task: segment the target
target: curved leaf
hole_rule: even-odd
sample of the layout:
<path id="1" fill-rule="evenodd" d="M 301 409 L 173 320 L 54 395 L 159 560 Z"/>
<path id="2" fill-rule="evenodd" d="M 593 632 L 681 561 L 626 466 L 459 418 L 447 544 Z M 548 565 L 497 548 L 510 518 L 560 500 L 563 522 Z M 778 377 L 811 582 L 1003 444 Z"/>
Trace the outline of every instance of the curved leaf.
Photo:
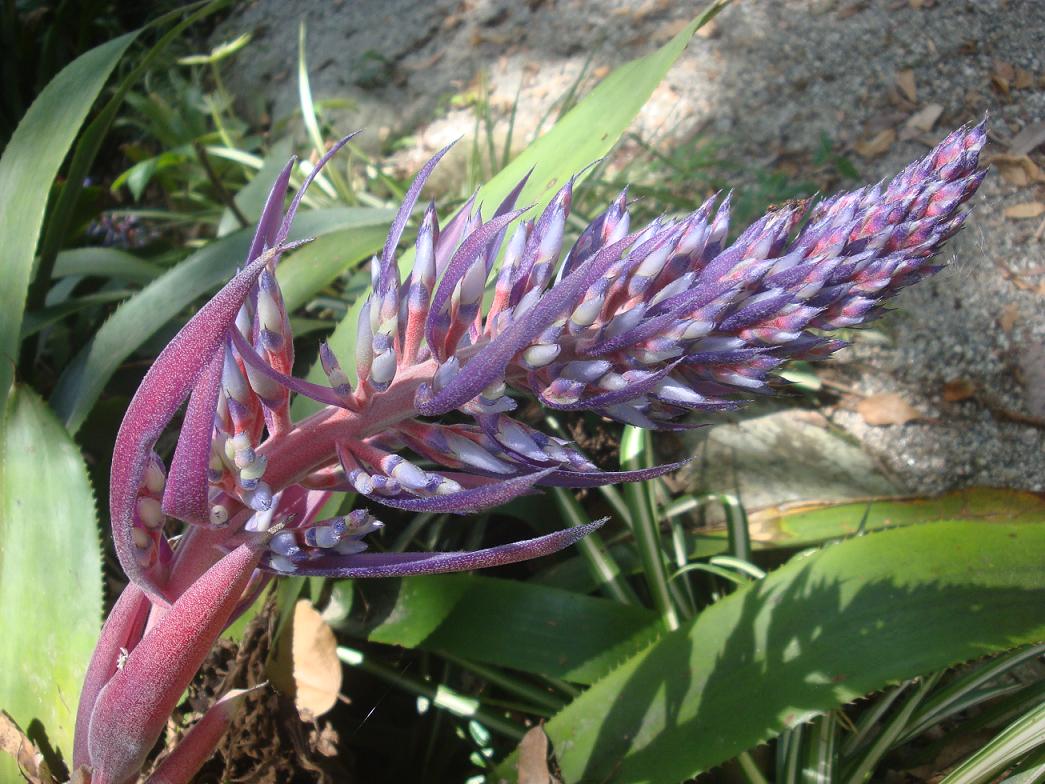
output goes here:
<path id="1" fill-rule="evenodd" d="M 0 193 L 6 194 L 4 219 L 0 232 L 0 247 L 4 247 L 4 263 L 0 265 L 0 310 L 4 315 L 0 328 L 0 405 L 5 400 L 12 382 L 20 337 L 21 322 L 38 240 L 52 183 L 90 108 L 118 61 L 138 34 L 134 31 L 88 51 L 65 67 L 42 91 L 20 122 L 0 159 Z"/>
<path id="2" fill-rule="evenodd" d="M 50 747 L 66 759 L 71 759 L 77 698 L 100 628 L 102 608 L 101 560 L 94 500 L 85 465 L 79 451 L 43 401 L 26 387 L 17 387 L 8 403 L 8 425 L 2 453 L 3 477 L 0 481 L 0 634 L 0 704 L 40 746 Z M 0 781 L 21 780 L 6 767 L 11 760 L 0 754 Z"/>
<path id="3" fill-rule="evenodd" d="M 799 723 L 892 682 L 1042 638 L 1045 633 L 1045 524 L 998 524 L 951 521 L 884 531 L 836 544 L 811 555 L 801 555 L 762 580 L 729 595 L 604 678 L 546 724 L 566 781 L 678 782 L 710 768 Z M 514 757 L 499 768 L 501 780 L 513 780 Z"/>

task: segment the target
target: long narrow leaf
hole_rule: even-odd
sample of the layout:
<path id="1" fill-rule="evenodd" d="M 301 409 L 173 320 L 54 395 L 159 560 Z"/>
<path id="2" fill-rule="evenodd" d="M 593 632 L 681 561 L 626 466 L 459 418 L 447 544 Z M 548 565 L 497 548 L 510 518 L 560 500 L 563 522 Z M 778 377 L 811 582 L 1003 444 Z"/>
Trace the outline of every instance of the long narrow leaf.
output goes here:
<path id="1" fill-rule="evenodd" d="M 17 358 L 22 318 L 37 246 L 52 183 L 89 110 L 115 66 L 137 35 L 133 32 L 88 51 L 65 67 L 43 90 L 20 122 L 0 159 L 0 193 L 5 194 L 4 218 L 0 230 L 0 245 L 4 250 L 4 262 L 0 266 L 0 372 L 0 405 L 7 399 Z"/>

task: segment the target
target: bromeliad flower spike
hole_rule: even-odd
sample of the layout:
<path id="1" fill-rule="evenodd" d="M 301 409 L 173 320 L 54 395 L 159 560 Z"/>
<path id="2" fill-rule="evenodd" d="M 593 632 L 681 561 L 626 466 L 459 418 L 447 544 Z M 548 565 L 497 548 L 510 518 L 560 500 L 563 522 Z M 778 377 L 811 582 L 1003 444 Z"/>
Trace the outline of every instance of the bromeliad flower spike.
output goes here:
<path id="1" fill-rule="evenodd" d="M 624 192 L 563 252 L 573 181 L 566 184 L 537 216 L 515 207 L 525 179 L 486 220 L 473 199 L 445 224 L 430 204 L 420 218 L 410 276 L 401 281 L 396 253 L 424 183 L 446 149 L 426 165 L 414 181 L 372 268 L 372 289 L 360 311 L 354 357 L 338 356 L 323 344 L 319 354 L 329 385 L 292 378 L 293 341 L 275 273 L 302 193 L 281 213 L 292 166 L 285 168 L 272 189 L 245 266 L 180 332 L 156 360 L 128 408 L 113 455 L 110 508 L 117 555 L 131 582 L 105 624 L 81 697 L 74 762 L 92 771 L 94 784 L 133 781 L 181 695 L 224 626 L 256 598 L 273 574 L 374 577 L 458 571 L 508 563 L 555 552 L 589 533 L 598 523 L 490 549 L 455 553 L 370 553 L 364 539 L 383 525 L 370 512 L 377 505 L 417 511 L 468 513 L 490 508 L 544 485 L 581 487 L 651 478 L 678 465 L 634 472 L 602 472 L 573 446 L 512 417 L 521 392 L 551 409 L 587 411 L 646 428 L 684 428 L 690 412 L 737 408 L 749 394 L 770 392 L 773 371 L 790 358 L 824 358 L 843 344 L 830 331 L 861 324 L 879 314 L 884 300 L 939 268 L 931 260 L 967 217 L 964 206 L 986 174 L 976 163 L 986 136 L 983 124 L 957 130 L 891 181 L 836 196 L 812 207 L 792 205 L 770 212 L 726 245 L 730 199 L 710 199 L 691 214 L 632 229 Z M 152 780 L 187 781 L 209 753 L 239 701 L 231 695 L 163 762 Z M 354 491 L 371 503 L 344 516 L 317 520 L 331 492 Z M 169 468 L 152 449 L 186 398 L 189 403 Z M 323 403 L 320 412 L 294 422 L 288 405 L 294 393 Z M 174 548 L 167 537 L 173 518 L 188 525 Z M 354 361 L 354 385 L 341 367 Z"/>

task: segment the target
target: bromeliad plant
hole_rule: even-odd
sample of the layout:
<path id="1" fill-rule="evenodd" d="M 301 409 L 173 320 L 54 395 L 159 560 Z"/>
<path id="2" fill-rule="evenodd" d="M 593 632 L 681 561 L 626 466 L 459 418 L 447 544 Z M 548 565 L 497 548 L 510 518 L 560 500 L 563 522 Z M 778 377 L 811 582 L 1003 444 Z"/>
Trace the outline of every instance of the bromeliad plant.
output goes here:
<path id="1" fill-rule="evenodd" d="M 843 344 L 828 333 L 860 324 L 881 312 L 883 300 L 938 269 L 931 260 L 967 217 L 963 207 L 986 175 L 977 162 L 986 135 L 982 124 L 957 130 L 891 181 L 830 198 L 811 209 L 802 202 L 771 211 L 726 245 L 730 199 L 710 199 L 692 214 L 633 229 L 624 192 L 563 252 L 574 181 L 568 182 L 534 220 L 515 205 L 525 178 L 487 220 L 472 200 L 443 224 L 430 204 L 419 221 L 411 276 L 402 282 L 395 254 L 427 178 L 446 150 L 436 155 L 416 177 L 372 266 L 372 290 L 358 316 L 354 386 L 327 345 L 319 349 L 329 386 L 292 378 L 293 338 L 274 273 L 307 182 L 280 219 L 291 168 L 285 168 L 273 186 L 243 270 L 191 319 L 154 362 L 127 410 L 113 454 L 110 509 L 117 554 L 130 582 L 109 616 L 88 671 L 77 715 L 74 765 L 90 770 L 94 784 L 121 784 L 137 777 L 170 714 L 223 628 L 253 602 L 274 574 L 374 577 L 458 571 L 509 563 L 554 552 L 582 538 L 601 522 L 473 553 L 369 553 L 364 538 L 383 525 L 365 509 L 323 520 L 320 512 L 333 492 L 352 491 L 377 504 L 413 511 L 468 513 L 490 508 L 543 485 L 578 487 L 650 479 L 679 465 L 621 472 L 601 471 L 570 443 L 538 431 L 515 416 L 517 394 L 532 394 L 547 409 L 593 412 L 644 428 L 686 428 L 688 413 L 737 408 L 748 395 L 771 392 L 773 372 L 791 358 L 824 358 Z M 187 781 L 207 758 L 232 714 L 237 696 L 222 700 L 155 771 L 149 781 Z M 169 468 L 153 448 L 185 399 L 189 402 Z M 319 412 L 295 422 L 289 413 L 291 392 L 323 403 Z M 166 534 L 172 517 L 188 525 L 174 547 Z"/>

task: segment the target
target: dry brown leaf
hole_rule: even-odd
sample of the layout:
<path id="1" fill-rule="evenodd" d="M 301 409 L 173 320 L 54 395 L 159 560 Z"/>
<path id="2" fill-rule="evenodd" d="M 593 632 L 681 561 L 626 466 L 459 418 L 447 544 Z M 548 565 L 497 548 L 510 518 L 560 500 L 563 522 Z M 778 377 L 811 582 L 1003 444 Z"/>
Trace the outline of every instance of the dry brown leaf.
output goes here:
<path id="1" fill-rule="evenodd" d="M 993 68 L 993 74 L 1005 80 L 1010 83 L 1014 81 L 1016 77 L 1016 71 L 1013 65 L 1005 61 L 995 60 Z"/>
<path id="2" fill-rule="evenodd" d="M 960 402 L 971 398 L 975 395 L 976 389 L 975 385 L 967 379 L 956 379 L 946 382 L 943 387 L 942 396 L 944 401 L 949 402 Z"/>
<path id="3" fill-rule="evenodd" d="M 910 116 L 905 124 L 905 129 L 912 132 L 919 132 L 926 133 L 932 130 L 943 111 L 943 106 L 937 103 L 930 103 Z"/>
<path id="4" fill-rule="evenodd" d="M 1010 206 L 1004 210 L 1005 217 L 1016 219 L 1033 219 L 1045 214 L 1045 203 L 1037 201 L 1032 202 L 1026 202 Z"/>
<path id="5" fill-rule="evenodd" d="M 28 738 L 14 720 L 5 711 L 0 711 L 0 752 L 8 754 L 13 757 L 24 778 L 31 784 L 51 784 L 54 780 L 46 763 L 32 740 Z"/>
<path id="6" fill-rule="evenodd" d="M 1045 121 L 1040 122 L 1031 123 L 1024 127 L 1012 140 L 1009 145 L 1009 153 L 1016 156 L 1025 156 L 1044 143 L 1045 143 Z"/>
<path id="7" fill-rule="evenodd" d="M 336 704 L 342 681 L 342 668 L 336 653 L 336 639 L 333 632 L 308 600 L 301 599 L 296 603 L 291 621 L 284 630 L 278 643 L 277 653 L 267 669 L 268 676 L 276 689 L 293 698 L 299 714 L 306 720 L 320 716 L 328 711 Z"/>
<path id="8" fill-rule="evenodd" d="M 336 653 L 336 639 L 333 632 L 308 600 L 300 600 L 295 604 L 293 630 L 293 672 L 296 688 L 295 703 L 299 713 L 309 712 L 315 718 L 329 711 L 336 704 L 342 681 L 342 667 Z"/>
<path id="9" fill-rule="evenodd" d="M 917 103 L 917 91 L 914 73 L 912 69 L 905 69 L 898 72 L 895 78 L 895 82 L 900 91 L 910 102 Z"/>
<path id="10" fill-rule="evenodd" d="M 535 726 L 526 733 L 520 742 L 518 748 L 518 784 L 559 784 L 559 780 L 550 773 L 548 762 L 548 738 L 542 726 Z"/>
<path id="11" fill-rule="evenodd" d="M 1015 77 L 1013 81 L 1013 87 L 1016 89 L 1027 89 L 1033 86 L 1034 82 L 1033 74 L 1027 70 L 1022 68 L 1015 68 Z"/>
<path id="12" fill-rule="evenodd" d="M 1022 188 L 1033 183 L 1045 181 L 1045 175 L 1037 165 L 1025 154 L 1020 155 L 1010 154 L 997 154 L 990 158 L 991 165 L 997 168 L 1004 180 L 1008 183 Z"/>
<path id="13" fill-rule="evenodd" d="M 878 157 L 888 151 L 896 140 L 896 134 L 895 130 L 891 128 L 887 128 L 869 139 L 854 143 L 853 148 L 857 153 L 866 158 Z"/>
<path id="14" fill-rule="evenodd" d="M 999 327 L 1007 334 L 1011 334 L 1019 317 L 1019 306 L 1015 303 L 1010 303 L 1003 308 L 998 320 Z"/>
<path id="15" fill-rule="evenodd" d="M 923 416 L 899 395 L 895 393 L 883 393 L 870 396 L 862 400 L 857 406 L 857 411 L 868 425 L 876 426 L 895 425 L 902 425 L 910 421 L 918 419 Z"/>

